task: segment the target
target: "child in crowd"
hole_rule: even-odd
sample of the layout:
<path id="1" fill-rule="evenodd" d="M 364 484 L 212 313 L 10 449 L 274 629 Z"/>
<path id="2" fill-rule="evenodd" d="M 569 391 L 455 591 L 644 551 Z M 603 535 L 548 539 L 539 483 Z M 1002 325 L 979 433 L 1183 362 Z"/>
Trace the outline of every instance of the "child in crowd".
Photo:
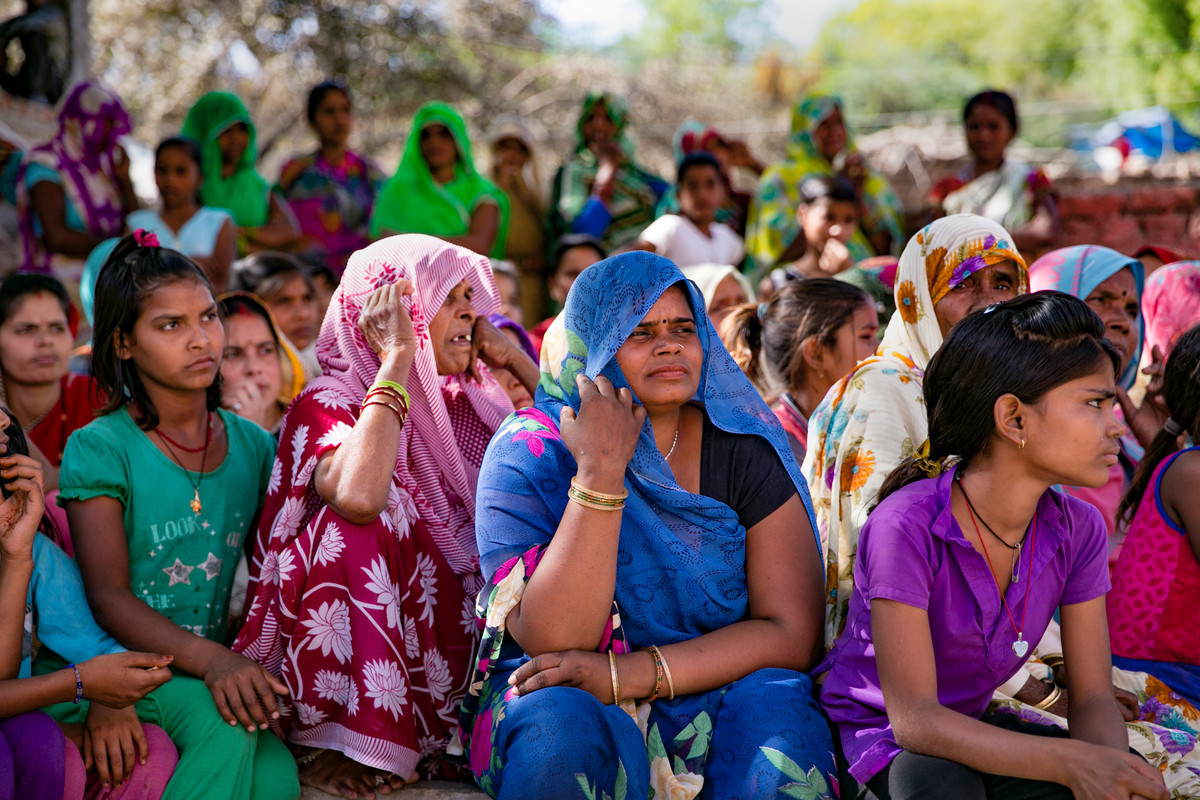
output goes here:
<path id="1" fill-rule="evenodd" d="M 16 750 L 12 750 L 14 775 L 4 777 L 5 765 L 0 765 L 0 799 L 20 798 L 91 799 L 103 796 L 125 800 L 158 800 L 170 779 L 179 756 L 162 728 L 140 723 L 131 704 L 171 678 L 169 656 L 128 652 L 97 626 L 90 612 L 76 565 L 52 540 L 57 534 L 49 518 L 41 515 L 26 559 L 32 558 L 31 570 L 25 577 L 24 632 L 16 635 L 20 682 L 9 680 L 0 685 L 0 701 L 7 713 L 60 701 L 70 708 L 88 699 L 86 725 L 67 726 L 65 748 L 55 742 L 63 742 L 64 733 L 50 717 L 40 712 L 25 712 L 0 723 L 0 732 L 15 745 L 14 729 L 22 731 L 20 742 L 36 751 L 32 759 Z M 0 407 L 0 429 L 4 438 L 0 465 L 14 464 L 19 470 L 32 464 L 23 430 L 7 410 Z M 5 603 L 17 601 L 20 580 L 14 579 L 12 554 L 26 545 L 19 533 L 10 530 L 15 548 L 0 548 L 0 616 L 6 613 Z M 32 657 L 38 652 L 40 660 L 58 662 L 31 680 Z M 55 776 L 40 786 L 35 776 L 50 767 Z M 59 658 L 78 664 L 78 684 L 73 668 Z M 10 663 L 3 668 L 7 678 L 14 677 Z M 12 629 L 6 629 L 0 637 L 12 636 Z M 22 617 L 16 614 L 6 622 L 15 622 Z M 0 763 L 5 749 L 0 745 Z"/>
<path id="2" fill-rule="evenodd" d="M 154 174 L 161 201 L 160 210 L 146 209 L 138 210 L 128 216 L 127 223 L 130 230 L 141 228 L 155 232 L 163 246 L 179 251 L 202 267 L 218 292 L 223 291 L 228 281 L 229 270 L 236 255 L 237 230 L 231 214 L 223 209 L 200 205 L 200 191 L 203 181 L 200 147 L 193 140 L 171 137 L 160 143 L 155 154 Z"/>
<path id="3" fill-rule="evenodd" d="M 746 253 L 743 240 L 728 226 L 715 220 L 726 199 L 727 189 L 720 165 L 713 156 L 705 152 L 697 152 L 685 157 L 678 166 L 677 175 L 679 214 L 664 214 L 642 232 L 636 246 L 666 257 L 682 268 L 706 263 L 740 265 Z"/>
<path id="4" fill-rule="evenodd" d="M 1163 378 L 1164 398 L 1172 416 L 1147 449 L 1133 483 L 1117 511 L 1121 521 L 1132 518 L 1113 576 L 1113 588 L 1108 599 L 1108 616 L 1114 664 L 1126 670 L 1145 672 L 1158 678 L 1195 705 L 1200 705 L 1200 643 L 1194 619 L 1200 595 L 1200 504 L 1195 493 L 1200 480 L 1200 407 L 1200 327 L 1194 327 L 1180 338 L 1168 357 Z M 1180 441 L 1187 436 L 1189 446 L 1180 450 Z"/>
<path id="5" fill-rule="evenodd" d="M 179 253 L 158 247 L 153 235 L 140 230 L 122 239 L 101 271 L 96 285 L 93 373 L 108 399 L 99 418 L 70 437 L 60 475 L 60 496 L 73 530 L 88 532 L 76 541 L 76 554 L 92 610 L 101 626 L 125 647 L 162 649 L 174 655 L 175 679 L 137 706 L 139 718 L 162 726 L 181 752 L 166 798 L 296 798 L 299 790 L 295 763 L 286 747 L 266 728 L 277 717 L 276 694 L 287 694 L 286 686 L 259 665 L 227 649 L 229 591 L 247 533 L 255 523 L 269 483 L 275 441 L 259 427 L 221 409 L 218 370 L 225 337 L 209 281 L 197 265 Z M 77 722 L 75 713 L 59 719 Z"/>
<path id="6" fill-rule="evenodd" d="M 321 373 L 315 355 L 315 345 L 321 322 L 314 280 L 298 259 L 282 253 L 260 253 L 238 260 L 234 265 L 230 283 L 231 290 L 254 294 L 267 305 L 289 343 L 294 345 L 309 378 Z"/>
<path id="7" fill-rule="evenodd" d="M 1108 588 L 1105 524 L 1093 506 L 1052 489 L 1056 484 L 1099 485 L 1106 479 L 1124 429 L 1113 413 L 1119 355 L 1104 336 L 1104 326 L 1083 301 L 1058 292 L 1038 292 L 974 312 L 951 330 L 925 372 L 924 395 L 930 437 L 889 476 L 861 533 L 846 628 L 818 672 L 826 672 L 819 699 L 838 732 L 846 775 L 840 786 L 845 797 L 887 798 L 1142 798 L 1164 800 L 1169 796 L 1158 771 L 1132 753 L 1113 691 L 1103 598 Z M 1070 732 L 987 710 L 994 690 L 1019 669 L 1057 611 L 1061 616 L 1064 653 L 1071 667 L 1067 674 Z M 855 476 L 842 471 L 843 486 Z"/>
<path id="8" fill-rule="evenodd" d="M 859 225 L 861 212 L 858 193 L 847 179 L 836 176 L 819 176 L 804 180 L 800 188 L 800 204 L 796 213 L 801 232 L 780 258 L 780 265 L 759 282 L 759 298 L 765 300 L 790 281 L 819 277 L 834 277 L 862 288 L 879 306 L 886 321 L 895 309 L 892 290 L 881 280 L 876 272 L 858 265 L 854 237 Z"/>
<path id="9" fill-rule="evenodd" d="M 550 270 L 547 280 L 551 297 L 558 309 L 565 304 L 567 295 L 572 285 L 582 271 L 593 264 L 607 257 L 607 252 L 599 240 L 589 234 L 574 233 L 564 235 L 557 240 L 553 248 L 550 263 Z M 543 338 L 556 316 L 556 312 L 528 331 L 536 352 L 540 352 Z"/>
<path id="10" fill-rule="evenodd" d="M 733 311 L 721 329 L 722 339 L 733 357 L 765 399 L 772 403 L 799 464 L 803 462 L 807 446 L 808 418 L 832 386 L 877 349 L 879 324 L 876 306 L 860 288 L 824 277 L 787 284 L 765 304 L 747 304 Z"/>
<path id="11" fill-rule="evenodd" d="M 94 419 L 94 410 L 103 401 L 92 380 L 69 372 L 69 363 L 78 326 L 78 316 L 63 285 L 50 275 L 18 274 L 7 279 L 0 287 L 0 399 L 12 410 L 11 414 L 28 433 L 31 455 L 43 465 L 43 489 L 48 493 L 57 490 L 59 468 L 68 436 Z"/>

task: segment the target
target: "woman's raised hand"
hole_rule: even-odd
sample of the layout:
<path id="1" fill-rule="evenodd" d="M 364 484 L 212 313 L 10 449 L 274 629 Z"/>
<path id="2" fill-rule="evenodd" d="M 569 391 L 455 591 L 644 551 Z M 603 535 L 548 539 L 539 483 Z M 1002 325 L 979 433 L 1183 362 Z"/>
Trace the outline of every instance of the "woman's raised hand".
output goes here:
<path id="1" fill-rule="evenodd" d="M 578 464 L 580 478 L 588 488 L 598 491 L 619 492 L 624 482 L 624 472 L 635 451 L 646 416 L 645 408 L 633 403 L 633 396 L 628 388 L 616 389 L 608 378 L 599 375 L 594 381 L 579 373 L 575 379 L 580 393 L 580 409 L 578 414 L 569 407 L 563 409 L 560 421 L 561 439 Z"/>
<path id="2" fill-rule="evenodd" d="M 368 343 L 381 360 L 406 351 L 411 358 L 416 348 L 416 339 L 410 313 L 403 303 L 403 298 L 414 293 L 412 282 L 401 278 L 395 283 L 378 288 L 369 295 L 364 303 L 358 324 Z"/>
<path id="3" fill-rule="evenodd" d="M 43 467 L 38 461 L 28 456 L 17 454 L 6 454 L 0 457 L 0 479 L 10 495 L 0 503 L 0 557 L 7 559 L 27 559 L 31 557 L 34 536 L 40 524 L 44 512 Z"/>
<path id="4" fill-rule="evenodd" d="M 170 664 L 174 657 L 135 651 L 97 656 L 78 665 L 79 676 L 83 686 L 83 698 L 115 708 L 120 708 L 134 703 L 171 679 Z"/>

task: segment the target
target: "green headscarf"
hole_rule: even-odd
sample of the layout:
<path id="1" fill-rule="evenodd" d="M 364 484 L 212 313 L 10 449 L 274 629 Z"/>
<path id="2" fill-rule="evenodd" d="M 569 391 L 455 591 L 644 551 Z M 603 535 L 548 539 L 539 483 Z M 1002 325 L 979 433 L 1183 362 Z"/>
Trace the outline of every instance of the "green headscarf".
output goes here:
<path id="1" fill-rule="evenodd" d="M 813 136 L 817 127 L 836 111 L 842 111 L 842 100 L 837 95 L 813 93 L 795 103 L 792 110 L 791 126 L 786 150 L 788 158 L 793 160 L 813 159 L 828 163 L 819 150 Z M 851 133 L 847 124 L 844 151 L 849 153 L 855 150 Z"/>
<path id="2" fill-rule="evenodd" d="M 581 153 L 587 150 L 582 126 L 592 115 L 595 106 L 599 103 L 603 103 L 616 130 L 615 138 L 618 145 L 628 159 L 633 159 L 634 147 L 628 136 L 629 108 L 624 98 L 610 93 L 591 91 L 585 97 L 576 128 L 576 153 Z"/>
<path id="3" fill-rule="evenodd" d="M 201 146 L 203 183 L 200 192 L 204 205 L 227 209 L 240 227 L 256 227 L 264 225 L 269 217 L 269 185 L 255 170 L 257 155 L 256 129 L 245 106 L 237 96 L 224 92 L 210 92 L 199 99 L 187 113 L 181 135 L 197 142 Z M 225 130 L 237 123 L 245 124 L 249 133 L 249 142 L 232 175 L 227 178 L 221 177 L 222 159 L 218 138 Z"/>
<path id="4" fill-rule="evenodd" d="M 399 233 L 420 233 L 442 237 L 463 235 L 469 232 L 471 215 L 482 199 L 489 198 L 499 206 L 499 227 L 489 256 L 496 258 L 504 258 L 509 222 L 509 200 L 499 188 L 479 174 L 473 162 L 470 143 L 463 118 L 446 103 L 432 102 L 421 107 L 416 113 L 403 155 L 395 174 L 384 186 L 375 207 L 370 226 L 371 238 L 379 238 L 384 230 Z M 434 180 L 420 147 L 421 132 L 426 126 L 443 124 L 450 132 L 456 144 L 459 156 L 453 180 L 443 186 Z"/>

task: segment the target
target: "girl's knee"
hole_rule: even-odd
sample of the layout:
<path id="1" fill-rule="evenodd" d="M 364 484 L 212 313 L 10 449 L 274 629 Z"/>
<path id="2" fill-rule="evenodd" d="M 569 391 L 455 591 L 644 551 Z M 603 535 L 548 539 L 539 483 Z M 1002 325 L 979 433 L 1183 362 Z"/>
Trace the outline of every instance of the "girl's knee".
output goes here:
<path id="1" fill-rule="evenodd" d="M 253 800 L 294 800 L 298 797 L 300 790 L 297 765 L 288 747 L 269 731 L 264 731 L 257 734 L 258 740 L 254 761 L 254 772 L 251 796 Z"/>

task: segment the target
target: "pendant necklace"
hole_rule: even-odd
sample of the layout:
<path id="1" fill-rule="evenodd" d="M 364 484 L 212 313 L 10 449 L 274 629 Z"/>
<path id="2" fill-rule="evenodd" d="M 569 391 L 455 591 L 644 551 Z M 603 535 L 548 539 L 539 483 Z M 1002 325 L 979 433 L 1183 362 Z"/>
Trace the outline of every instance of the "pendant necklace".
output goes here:
<path id="1" fill-rule="evenodd" d="M 961 483 L 961 476 L 956 474 L 955 479 L 968 506 L 973 522 L 977 519 L 976 528 L 978 534 L 978 523 L 982 523 L 985 529 L 1000 543 L 1012 552 L 1012 566 L 1011 581 L 1016 584 L 1020 579 L 1020 562 L 1024 537 L 1015 545 L 1011 545 L 992 530 L 988 524 L 976 510 L 965 489 Z"/>
<path id="2" fill-rule="evenodd" d="M 198 515 L 202 512 L 202 505 L 199 493 L 199 487 L 204 475 L 204 470 L 206 465 L 207 451 L 212 439 L 212 414 L 210 411 L 206 419 L 206 443 L 202 449 L 203 453 L 201 467 L 194 482 L 192 481 L 191 472 L 186 469 L 177 455 L 168 438 L 155 427 L 155 432 L 168 450 L 172 458 L 185 473 L 189 482 L 193 486 L 194 496 L 189 505 L 192 511 Z M 201 448 L 192 449 L 188 448 L 182 448 L 190 452 L 201 452 Z"/>
<path id="3" fill-rule="evenodd" d="M 1000 591 L 1000 597 L 1003 605 L 1017 634 L 1016 640 L 1012 643 L 1011 647 L 1015 655 L 1019 658 L 1025 658 L 1029 648 L 1029 643 L 1023 639 L 1023 630 L 1025 625 L 1029 591 L 1028 589 L 1022 603 L 1022 623 L 1018 627 L 1004 593 Z M 995 579 L 994 569 L 973 508 L 967 499 L 969 513 L 993 578 Z M 1034 545 L 1036 540 L 1036 510 L 1031 523 L 1030 570 L 1032 570 L 1032 562 Z M 966 500 L 967 494 L 958 480 L 960 490 Z M 999 581 L 997 587 L 999 591 Z"/>

